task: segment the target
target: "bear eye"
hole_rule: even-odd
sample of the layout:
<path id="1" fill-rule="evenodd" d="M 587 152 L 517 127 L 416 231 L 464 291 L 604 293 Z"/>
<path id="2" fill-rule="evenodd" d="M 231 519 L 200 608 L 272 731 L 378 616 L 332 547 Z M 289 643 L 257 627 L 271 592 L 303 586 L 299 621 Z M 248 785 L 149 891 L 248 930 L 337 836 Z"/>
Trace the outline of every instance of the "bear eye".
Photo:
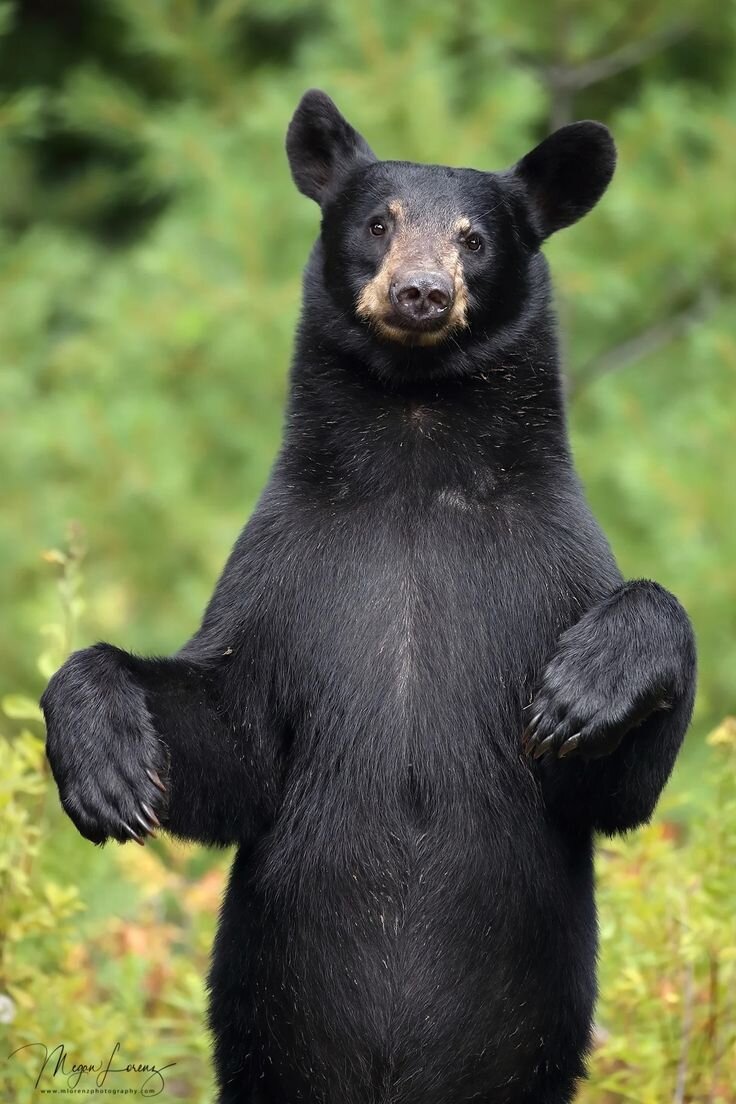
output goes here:
<path id="1" fill-rule="evenodd" d="M 465 237 L 464 242 L 465 247 L 469 250 L 475 252 L 479 251 L 482 245 L 482 239 L 478 233 L 471 233 Z"/>
<path id="2" fill-rule="evenodd" d="M 386 232 L 386 228 L 384 223 L 379 220 L 373 220 L 370 225 L 370 232 L 373 236 L 380 237 Z"/>

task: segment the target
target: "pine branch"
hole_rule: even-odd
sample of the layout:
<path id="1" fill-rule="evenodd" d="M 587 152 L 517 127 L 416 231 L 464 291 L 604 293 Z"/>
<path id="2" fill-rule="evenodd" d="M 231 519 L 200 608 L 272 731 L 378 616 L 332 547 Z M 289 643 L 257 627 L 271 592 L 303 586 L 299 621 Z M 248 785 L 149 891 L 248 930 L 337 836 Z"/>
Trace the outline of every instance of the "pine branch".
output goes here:
<path id="1" fill-rule="evenodd" d="M 691 25 L 679 23 L 641 40 L 629 43 L 608 55 L 577 64 L 536 65 L 537 74 L 549 90 L 558 89 L 575 93 L 637 66 L 690 34 Z"/>
<path id="2" fill-rule="evenodd" d="M 549 127 L 551 132 L 573 120 L 575 95 L 585 89 L 635 67 L 691 34 L 692 24 L 679 22 L 640 40 L 628 43 L 607 55 L 578 63 L 559 61 L 550 64 L 538 61 L 528 54 L 516 53 L 516 61 L 532 70 L 544 87 L 549 99 Z"/>

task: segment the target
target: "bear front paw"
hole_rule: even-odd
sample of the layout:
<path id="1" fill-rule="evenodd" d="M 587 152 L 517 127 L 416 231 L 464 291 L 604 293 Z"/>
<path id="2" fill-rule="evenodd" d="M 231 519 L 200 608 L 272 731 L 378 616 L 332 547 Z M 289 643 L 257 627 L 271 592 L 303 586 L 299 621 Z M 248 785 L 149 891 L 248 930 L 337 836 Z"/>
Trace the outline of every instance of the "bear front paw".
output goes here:
<path id="1" fill-rule="evenodd" d="M 159 826 L 166 790 L 165 784 L 166 752 L 154 729 L 143 692 L 125 668 L 124 654 L 108 645 L 98 645 L 73 654 L 51 680 L 41 700 L 47 724 L 47 755 L 60 795 L 62 806 L 81 834 L 98 845 L 110 838 L 123 842 L 134 840 L 140 844 Z"/>
<path id="2" fill-rule="evenodd" d="M 590 614 L 560 638 L 557 651 L 547 665 L 537 692 L 528 708 L 530 720 L 521 740 L 525 754 L 536 759 L 552 754 L 560 758 L 575 756 L 593 759 L 608 755 L 615 751 L 626 734 L 654 712 L 669 708 L 672 703 L 672 680 L 656 655 L 641 656 L 634 653 L 628 641 L 611 632 L 611 623 L 599 615 Z"/>

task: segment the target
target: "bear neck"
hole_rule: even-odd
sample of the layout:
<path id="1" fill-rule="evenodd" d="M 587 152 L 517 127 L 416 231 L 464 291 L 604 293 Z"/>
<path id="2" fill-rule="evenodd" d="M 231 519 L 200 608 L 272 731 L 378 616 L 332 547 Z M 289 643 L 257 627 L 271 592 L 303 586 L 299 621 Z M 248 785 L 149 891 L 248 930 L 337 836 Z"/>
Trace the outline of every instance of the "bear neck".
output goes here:
<path id="1" fill-rule="evenodd" d="M 380 341 L 346 311 L 327 290 L 317 249 L 305 273 L 304 304 L 297 335 L 280 466 L 293 485 L 305 485 L 332 498 L 455 490 L 468 495 L 479 485 L 493 491 L 511 480 L 538 488 L 541 478 L 572 471 L 556 334 L 546 264 L 541 255 L 524 310 L 500 331 L 489 329 L 480 336 L 481 326 L 431 348 L 413 348 Z"/>

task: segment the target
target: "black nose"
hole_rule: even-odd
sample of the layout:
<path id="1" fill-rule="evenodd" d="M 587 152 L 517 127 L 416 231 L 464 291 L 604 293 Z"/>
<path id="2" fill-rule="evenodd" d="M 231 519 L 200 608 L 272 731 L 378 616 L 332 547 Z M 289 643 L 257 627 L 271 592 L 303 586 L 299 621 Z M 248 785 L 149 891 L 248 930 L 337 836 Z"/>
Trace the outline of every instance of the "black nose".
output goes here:
<path id="1" fill-rule="evenodd" d="M 409 320 L 416 322 L 430 321 L 441 318 L 449 309 L 453 300 L 453 286 L 448 276 L 441 272 L 429 271 L 403 273 L 397 276 L 392 283 L 390 291 L 391 300 L 396 310 Z"/>

